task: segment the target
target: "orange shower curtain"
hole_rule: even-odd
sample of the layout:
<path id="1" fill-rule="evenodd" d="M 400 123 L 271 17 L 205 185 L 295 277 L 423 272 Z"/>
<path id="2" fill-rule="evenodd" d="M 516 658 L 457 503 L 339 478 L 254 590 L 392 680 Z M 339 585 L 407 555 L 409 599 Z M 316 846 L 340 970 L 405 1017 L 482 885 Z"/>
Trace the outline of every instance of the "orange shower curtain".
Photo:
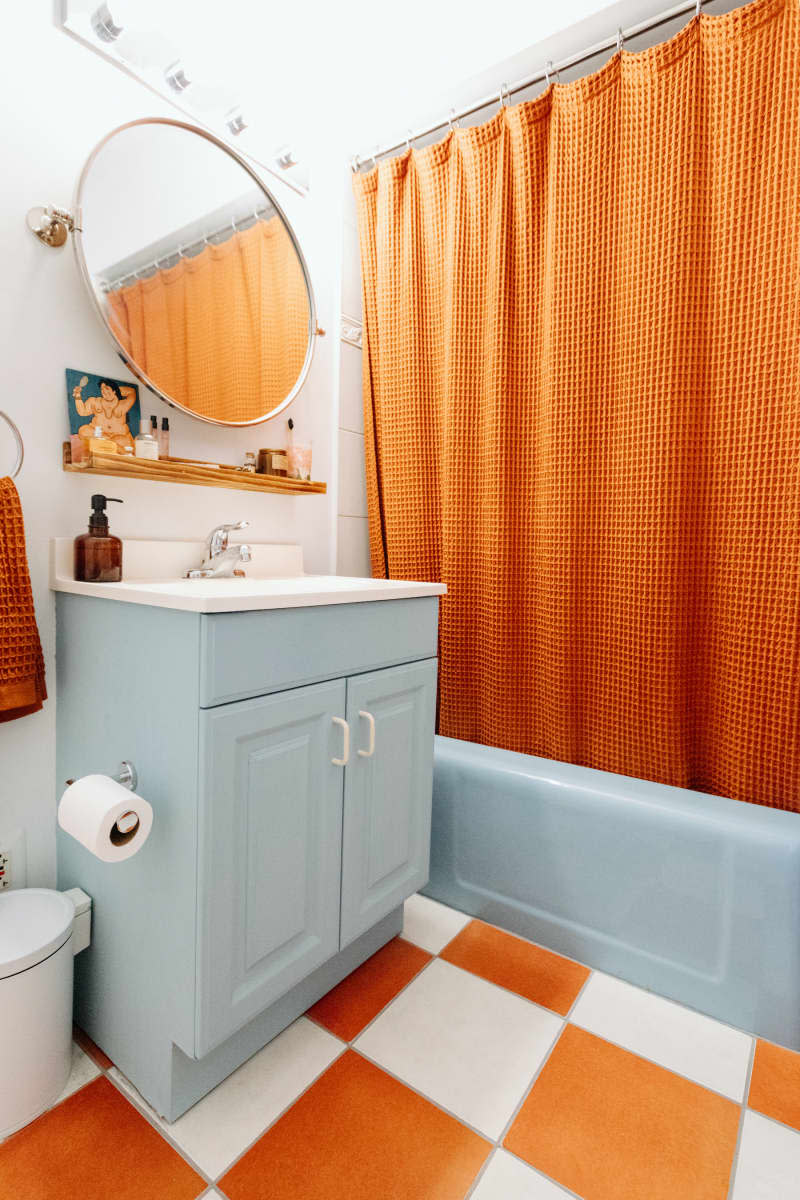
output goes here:
<path id="1" fill-rule="evenodd" d="M 112 324 L 121 343 L 153 382 L 193 412 L 231 422 L 255 421 L 282 401 L 293 388 L 305 360 L 309 334 L 309 308 L 304 275 L 291 240 L 278 216 L 236 233 L 218 245 L 209 245 L 198 255 L 180 259 L 176 265 L 108 294 Z"/>
<path id="2" fill-rule="evenodd" d="M 441 619 L 440 731 L 446 735 L 800 811 L 800 24 L 797 0 L 758 0 L 724 16 L 697 18 L 672 40 L 639 54 L 618 54 L 598 73 L 497 113 L 493 120 L 356 176 L 365 298 L 365 432 L 373 574 L 446 581 Z"/>

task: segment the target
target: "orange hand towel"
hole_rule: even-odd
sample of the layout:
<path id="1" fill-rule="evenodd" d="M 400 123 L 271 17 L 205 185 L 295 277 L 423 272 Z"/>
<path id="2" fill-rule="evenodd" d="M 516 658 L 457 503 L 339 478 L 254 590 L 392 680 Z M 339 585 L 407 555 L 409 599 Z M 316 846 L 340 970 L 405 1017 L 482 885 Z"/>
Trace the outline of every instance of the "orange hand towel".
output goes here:
<path id="1" fill-rule="evenodd" d="M 39 710 L 47 697 L 42 649 L 35 617 L 32 592 L 26 556 L 22 510 L 16 487 L 9 477 L 0 480 L 0 722 L 14 719 Z"/>

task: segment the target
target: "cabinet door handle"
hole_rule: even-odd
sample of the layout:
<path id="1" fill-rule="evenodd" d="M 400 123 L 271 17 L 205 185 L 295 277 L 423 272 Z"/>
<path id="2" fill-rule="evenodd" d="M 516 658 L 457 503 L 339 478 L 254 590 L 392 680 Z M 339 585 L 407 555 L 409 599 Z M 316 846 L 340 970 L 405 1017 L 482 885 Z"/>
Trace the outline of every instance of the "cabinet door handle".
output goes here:
<path id="1" fill-rule="evenodd" d="M 333 757 L 331 760 L 332 764 L 343 768 L 347 763 L 349 759 L 350 745 L 350 732 L 348 723 L 343 719 L 334 715 L 332 719 L 333 724 L 340 726 L 343 732 L 343 749 L 341 758 Z"/>
<path id="2" fill-rule="evenodd" d="M 369 739 L 368 750 L 360 749 L 357 751 L 358 755 L 365 758 L 369 758 L 374 754 L 375 746 L 375 720 L 373 715 L 367 711 L 359 710 L 359 716 L 369 722 Z"/>

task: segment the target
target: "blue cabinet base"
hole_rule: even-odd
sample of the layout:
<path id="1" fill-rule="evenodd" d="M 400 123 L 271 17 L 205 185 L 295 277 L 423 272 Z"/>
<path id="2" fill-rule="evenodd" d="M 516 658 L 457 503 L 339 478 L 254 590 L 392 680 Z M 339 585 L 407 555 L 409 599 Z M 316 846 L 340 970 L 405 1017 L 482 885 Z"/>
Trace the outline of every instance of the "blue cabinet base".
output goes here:
<path id="1" fill-rule="evenodd" d="M 174 1121 L 286 1028 L 312 1005 L 402 930 L 404 907 L 400 905 L 360 937 L 318 968 L 267 1009 L 201 1059 L 191 1059 L 173 1044 L 165 1050 L 171 1055 L 166 1072 L 153 1045 L 149 1063 L 150 1071 L 143 1075 L 140 1062 L 136 1082 L 137 1088 L 152 1107 L 169 1121 Z M 79 989 L 76 995 L 76 1015 L 79 1023 L 92 1038 L 96 1033 L 91 1020 L 92 1005 L 84 1003 Z M 121 1071 L 125 1074 L 125 1064 L 117 1063 Z"/>

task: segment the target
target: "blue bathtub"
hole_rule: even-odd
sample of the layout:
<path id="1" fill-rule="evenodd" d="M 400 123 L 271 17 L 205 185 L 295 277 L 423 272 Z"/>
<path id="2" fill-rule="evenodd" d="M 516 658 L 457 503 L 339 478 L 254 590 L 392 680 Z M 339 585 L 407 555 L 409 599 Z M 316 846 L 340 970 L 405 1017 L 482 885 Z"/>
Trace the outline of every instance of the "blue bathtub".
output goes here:
<path id="1" fill-rule="evenodd" d="M 441 737 L 435 755 L 431 872 L 425 894 L 614 975 L 787 1046 L 800 1050 L 800 815 Z"/>

